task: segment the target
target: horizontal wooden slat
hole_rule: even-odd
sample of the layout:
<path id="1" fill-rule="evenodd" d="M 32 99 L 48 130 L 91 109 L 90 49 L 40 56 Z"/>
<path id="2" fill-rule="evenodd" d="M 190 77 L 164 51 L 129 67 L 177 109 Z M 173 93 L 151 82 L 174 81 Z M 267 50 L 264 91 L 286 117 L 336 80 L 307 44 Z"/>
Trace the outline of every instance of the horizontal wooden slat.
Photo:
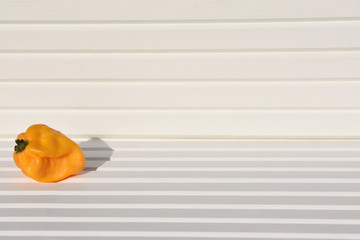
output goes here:
<path id="1" fill-rule="evenodd" d="M 339 81 L 323 82 L 317 82 L 242 82 L 214 83 L 210 82 L 204 83 L 115 83 L 95 83 L 91 82 L 79 83 L 0 83 L 0 108 L 62 108 L 137 108 L 257 108 L 360 108 L 360 82 L 355 81 L 343 82 Z M 42 96 L 38 98 L 33 96 Z"/>
<path id="2" fill-rule="evenodd" d="M 318 50 L 359 48 L 360 26 L 360 21 L 344 22 L 306 22 L 284 23 L 228 23 L 176 24 L 118 24 L 104 25 L 100 24 L 80 25 L 71 24 L 53 25 L 43 25 L 39 24 L 30 26 L 18 24 L 6 25 L 0 25 L 0 51 L 108 51 L 195 51 L 242 50 L 246 51 L 275 50 L 306 50 L 313 49 Z"/>
<path id="3" fill-rule="evenodd" d="M 59 183 L 54 186 L 50 185 L 38 184 L 34 180 L 23 183 L 0 183 L 0 191 L 40 191 L 57 190 L 61 192 L 62 190 L 73 191 L 99 191 L 105 193 L 111 191 L 200 191 L 220 191 L 229 192 L 246 191 L 254 192 L 263 191 L 269 191 L 300 192 L 304 191 L 315 192 L 350 192 L 357 193 L 360 187 L 360 183 L 285 183 L 170 183 L 172 182 L 164 183 L 74 183 L 70 184 L 66 183 Z M 0 205 L 3 208 L 56 208 L 56 206 L 51 204 L 47 207 L 40 204 L 36 205 L 33 204 L 21 206 L 17 204 L 10 205 Z M 57 208 L 94 208 L 97 206 L 84 206 L 72 204 L 60 205 Z M 177 208 L 172 205 L 167 206 L 159 204 L 155 206 L 150 205 L 145 208 Z M 242 206 L 217 206 L 221 209 L 242 209 Z M 332 208 L 334 210 L 352 210 L 354 206 L 344 206 L 337 208 Z M 331 206 L 320 205 L 313 208 L 326 210 L 331 209 Z M 188 208 L 195 209 L 200 208 L 191 204 L 187 206 L 178 206 L 179 209 Z M 143 208 L 145 207 L 132 205 L 127 206 L 123 205 L 117 207 L 122 208 Z M 98 208 L 116 208 L 116 207 L 105 204 L 99 204 Z M 272 209 L 281 209 L 287 206 L 279 206 L 272 207 Z M 251 209 L 260 209 L 260 206 L 252 205 Z M 290 206 L 289 209 L 300 209 L 295 206 Z M 207 209 L 212 208 L 217 208 L 214 206 L 206 206 Z M 360 206 L 355 207 L 360 211 Z"/>
<path id="4" fill-rule="evenodd" d="M 123 150 L 114 152 L 111 150 L 91 152 L 85 150 L 84 153 L 87 158 L 96 164 L 95 162 L 108 161 L 111 159 L 113 161 L 118 161 L 125 165 L 128 161 L 132 163 L 145 166 L 155 166 L 160 164 L 169 165 L 176 164 L 176 162 L 185 162 L 181 165 L 196 165 L 204 166 L 208 161 L 209 167 L 217 164 L 217 158 L 222 157 L 224 161 L 234 162 L 234 164 L 245 164 L 250 161 L 254 163 L 254 164 L 265 165 L 276 163 L 280 165 L 284 164 L 296 164 L 296 159 L 301 162 L 305 162 L 304 165 L 311 164 L 311 162 L 318 163 L 319 165 L 326 164 L 325 162 L 331 162 L 328 164 L 335 164 L 340 158 L 344 162 L 354 164 L 359 161 L 359 151 L 302 151 L 304 150 L 296 151 L 277 151 L 261 150 L 247 151 L 249 150 L 241 151 L 228 150 L 210 151 L 201 150 L 197 151 L 188 151 L 184 149 L 171 150 L 167 151 L 145 150 L 140 151 L 123 149 Z M 14 142 L 11 147 L 5 150 L 0 152 L 1 162 L 6 162 L 6 158 L 9 157 L 9 150 L 13 150 Z M 81 143 L 79 147 L 83 147 Z"/>
<path id="5" fill-rule="evenodd" d="M 249 168 L 254 168 L 264 169 L 280 168 L 298 168 L 299 171 L 304 168 L 311 168 L 315 169 L 320 168 L 328 168 L 341 171 L 340 168 L 354 168 L 354 171 L 360 169 L 360 161 L 351 161 L 325 162 L 321 161 L 317 162 L 294 162 L 278 161 L 254 162 L 250 160 L 246 161 L 227 161 L 226 159 L 216 162 L 212 161 L 208 162 L 204 161 L 183 162 L 179 161 L 178 162 L 168 161 L 170 162 L 162 161 L 130 161 L 132 160 L 114 161 L 107 160 L 101 161 L 92 161 L 91 159 L 86 163 L 86 167 L 92 168 L 90 167 L 98 166 L 98 171 L 104 168 L 120 169 L 123 168 L 125 172 L 126 168 L 151 169 L 157 169 L 161 170 L 163 168 L 185 169 L 199 171 L 204 168 L 211 169 L 214 171 L 225 167 L 230 169 L 234 167 L 234 171 L 243 169 L 244 171 Z M 10 167 L 15 166 L 13 161 L 0 161 L 0 168 L 5 167 Z M 150 151 L 147 155 L 151 155 Z M 153 178 L 157 178 L 155 174 Z"/>
<path id="6" fill-rule="evenodd" d="M 239 232 L 207 232 L 203 231 L 199 232 L 192 231 L 188 232 L 184 231 L 111 231 L 92 231 L 86 230 L 82 231 L 68 230 L 59 231 L 51 230 L 44 231 L 34 230 L 21 230 L 23 231 L 15 230 L 0 231 L 1 236 L 11 237 L 12 240 L 15 235 L 17 240 L 26 237 L 36 236 L 41 238 L 35 238 L 38 239 L 48 239 L 49 237 L 59 239 L 66 239 L 70 237 L 75 237 L 78 239 L 90 239 L 90 240 L 102 238 L 114 238 L 122 240 L 139 240 L 155 238 L 165 240 L 187 240 L 192 238 L 204 240 L 221 240 L 225 238 L 244 240 L 253 239 L 270 240 L 277 239 L 308 240 L 321 240 L 325 239 L 330 240 L 357 240 L 360 238 L 360 234 L 348 233 L 311 233 L 277 232 L 247 232 L 243 231 Z M 299 239 L 298 236 L 302 237 Z"/>
<path id="7" fill-rule="evenodd" d="M 329 184 L 340 183 L 345 185 L 348 184 L 353 184 L 360 183 L 360 180 L 356 179 L 357 178 L 344 179 L 328 178 L 324 179 L 312 178 L 307 179 L 297 178 L 290 179 L 278 178 L 230 178 L 226 179 L 220 178 L 175 178 L 171 179 L 157 178 L 125 178 L 121 179 L 117 178 L 100 178 L 96 179 L 86 178 L 73 178 L 64 182 L 71 184 L 78 183 L 102 183 L 100 184 L 125 183 L 131 184 L 138 183 L 190 183 L 194 184 L 213 183 L 222 183 L 226 184 L 243 183 L 278 183 L 285 184 L 300 183 L 309 184 L 307 183 L 315 184 L 322 183 Z M 27 178 L 22 178 L 18 179 L 12 178 L 0 178 L 0 183 L 28 183 L 32 181 Z M 127 168 L 124 168 L 124 171 L 127 171 Z M 122 168 L 118 168 L 120 172 Z M 221 168 L 219 170 L 223 172 Z M 317 170 L 321 171 L 322 169 Z"/>
<path id="8" fill-rule="evenodd" d="M 349 197 L 360 197 L 360 192 L 350 192 L 326 191 L 322 192 L 308 191 L 200 191 L 149 191 L 145 190 L 137 191 L 103 191 L 99 190 L 91 191 L 76 191 L 42 190 L 19 190 L 21 191 L 3 190 L 5 191 L 0 191 L 0 193 L 4 195 L 15 196 L 37 196 L 41 195 L 58 196 L 90 196 L 94 195 L 109 196 L 210 196 L 258 196 L 267 197 L 280 196 L 284 197 L 293 196 L 301 196 L 319 197 L 317 196 L 326 197 L 336 197 L 340 196 Z"/>
<path id="9" fill-rule="evenodd" d="M 39 196 L 34 195 L 30 196 L 12 196 L 2 194 L 0 201 L 1 204 L 8 203 L 67 203 L 71 204 L 72 203 L 78 204 L 85 203 L 99 203 L 99 199 L 103 203 L 107 203 L 112 204 L 116 203 L 121 204 L 144 204 L 148 203 L 153 204 L 157 203 L 160 204 L 293 204 L 312 205 L 316 204 L 333 205 L 358 205 L 358 197 L 317 197 L 311 196 L 301 197 L 287 196 L 289 197 L 279 196 L 268 197 L 260 196 L 211 196 L 213 197 L 205 196 L 144 196 L 140 195 L 134 196 L 98 196 L 94 195 L 90 196 L 51 196 L 47 195 Z"/>
<path id="10" fill-rule="evenodd" d="M 101 176 L 96 179 L 90 178 L 86 176 L 65 181 L 67 183 L 148 183 L 242 183 L 330 183 L 341 183 L 345 184 L 350 183 L 360 183 L 360 180 L 353 176 L 360 171 L 359 164 L 351 163 L 345 163 L 341 167 L 341 163 L 335 164 L 313 164 L 316 166 L 308 166 L 305 164 L 282 164 L 274 163 L 261 166 L 261 162 L 258 164 L 237 164 L 233 162 L 226 162 L 228 165 L 218 163 L 207 166 L 196 165 L 196 164 L 184 166 L 177 162 L 171 166 L 164 164 L 162 165 L 154 163 L 154 166 L 146 166 L 132 165 L 128 163 L 123 164 L 119 161 L 112 162 L 112 161 L 97 163 L 92 161 L 88 161 L 85 167 L 85 174 L 90 171 L 97 171 L 107 175 L 108 177 Z M 19 170 L 13 162 L 1 161 L 0 168 L 0 172 L 13 172 Z M 304 173 L 309 172 L 313 172 L 317 173 L 323 171 L 328 177 L 330 173 L 335 173 L 333 179 L 326 177 L 311 177 Z M 12 177 L 8 178 L 0 178 L 0 183 L 12 183 L 29 182 L 25 179 L 17 180 Z M 292 172 L 293 177 L 276 177 L 274 173 L 288 172 Z M 344 172 L 348 172 L 349 179 L 338 178 L 334 177 L 342 173 L 344 177 Z M 214 179 L 207 173 L 211 173 L 219 171 L 218 178 Z M 175 172 L 174 177 L 168 178 L 164 172 Z M 199 175 L 195 177 L 190 174 L 178 174 L 182 172 L 193 172 Z M 121 179 L 115 174 L 105 174 L 109 171 L 112 173 L 124 174 Z M 266 177 L 266 172 L 272 173 L 273 177 Z M 152 173 L 154 177 L 146 178 L 145 176 L 151 175 L 148 173 Z M 134 172 L 133 177 L 125 177 Z M 255 177 L 250 176 L 249 172 L 254 174 Z M 237 177 L 243 173 L 245 177 Z M 304 175 L 310 177 L 305 180 Z M 144 177 L 139 176 L 144 173 Z M 264 177 L 262 177 L 261 173 L 264 173 Z M 13 175 L 19 176 L 17 173 Z M 228 177 L 225 177 L 228 172 Z M 280 176 L 285 174 L 279 174 Z"/>
<path id="11" fill-rule="evenodd" d="M 318 171 L 305 171 L 309 168 L 303 168 L 296 171 L 251 171 L 224 171 L 220 172 L 215 169 L 212 171 L 188 171 L 187 170 L 166 172 L 166 171 L 120 171 L 95 171 L 95 168 L 89 171 L 85 171 L 76 178 L 85 178 L 81 181 L 87 181 L 89 178 L 93 183 L 99 178 L 99 182 L 107 179 L 111 180 L 116 178 L 120 181 L 125 178 L 128 182 L 132 179 L 138 180 L 140 178 L 156 178 L 161 181 L 182 179 L 190 178 L 192 180 L 196 181 L 197 178 L 214 178 L 222 180 L 231 179 L 248 179 L 260 178 L 259 181 L 264 178 L 288 181 L 286 180 L 292 181 L 295 177 L 294 181 L 304 179 L 305 182 L 308 177 L 312 180 L 326 181 L 331 178 L 341 181 L 352 181 L 360 175 L 358 170 L 343 172 L 339 169 L 338 171 L 323 171 L 321 167 Z M 1 171 L 0 181 L 4 180 L 9 182 L 13 179 L 25 182 L 26 175 L 25 177 L 13 164 L 6 168 L 13 171 Z M 73 182 L 70 178 L 68 182 Z M 9 161 L 13 161 L 10 158 Z"/>
<path id="12" fill-rule="evenodd" d="M 68 222 L 57 223 L 47 222 L 41 222 L 39 223 L 33 222 L 6 223 L 1 223 L 0 228 L 1 231 L 12 230 L 23 231 L 30 230 L 37 231 L 45 229 L 48 231 L 97 231 L 104 231 L 104 229 L 109 232 L 116 231 L 130 231 L 134 233 L 148 231 L 152 232 L 163 231 L 168 233 L 179 232 L 180 237 L 182 232 L 196 232 L 194 231 L 213 233 L 228 233 L 251 232 L 266 233 L 270 232 L 277 233 L 281 232 L 294 233 L 356 233 L 360 235 L 360 229 L 358 225 L 346 225 L 342 224 L 334 225 L 319 225 L 311 226 L 312 223 L 306 224 L 276 224 L 252 223 L 248 224 L 242 223 L 170 223 L 166 222 L 160 223 L 126 223 L 120 222 L 116 223 L 88 222 L 84 223 Z"/>
<path id="13" fill-rule="evenodd" d="M 208 0 L 204 1 L 198 0 L 177 0 L 173 1 L 161 0 L 152 0 L 148 1 L 140 0 L 128 0 L 124 1 L 114 0 L 97 0 L 87 1 L 85 5 L 83 0 L 57 0 L 49 2 L 38 0 L 31 1 L 31 4 L 23 0 L 3 0 L 0 5 L 0 21 L 150 21 L 178 21 L 221 20 L 247 20 L 268 19 L 272 20 L 283 19 L 305 19 L 352 18 L 360 16 L 359 9 L 359 0 L 318 0 L 315 2 L 311 0 L 297 0 L 293 1 L 281 0 L 234 0 L 222 1 Z"/>
<path id="14" fill-rule="evenodd" d="M 327 211 L 321 210 L 289 210 L 279 209 L 275 210 L 267 209 L 200 209 L 99 209 L 95 208 L 90 211 L 87 209 L 52 209 L 50 210 L 42 208 L 30 208 L 8 209 L 4 208 L 1 209 L 2 215 L 11 217 L 18 216 L 43 217 L 49 216 L 50 217 L 88 217 L 92 218 L 97 217 L 114 217 L 118 216 L 129 217 L 174 217 L 172 216 L 193 218 L 196 217 L 203 217 L 224 218 L 228 217 L 243 218 L 295 218 L 302 219 L 306 218 L 321 219 L 360 219 L 360 211 L 356 210 L 351 211 L 339 210 L 331 210 Z"/>
<path id="15" fill-rule="evenodd" d="M 74 141 L 79 144 L 84 151 L 89 153 L 88 157 L 94 157 L 93 153 L 100 151 L 104 154 L 108 151 L 114 152 L 125 151 L 141 152 L 145 150 L 149 150 L 161 152 L 173 150 L 184 150 L 184 153 L 189 153 L 188 161 L 212 161 L 211 157 L 214 151 L 222 151 L 224 157 L 228 159 L 234 157 L 230 151 L 236 150 L 257 152 L 259 156 L 252 156 L 251 161 L 310 161 L 341 161 L 346 159 L 346 161 L 360 161 L 357 156 L 353 159 L 342 156 L 338 158 L 330 158 L 330 156 L 314 158 L 318 151 L 327 152 L 342 151 L 342 153 L 349 152 L 358 152 L 360 149 L 360 140 L 276 140 L 272 139 L 268 140 L 230 139 L 137 139 L 89 138 L 73 138 Z M 0 151 L 6 151 L 14 146 L 14 138 L 0 138 Z M 152 161 L 154 160 L 161 161 L 162 159 L 157 156 L 149 155 L 141 157 L 138 156 L 130 161 Z M 290 151 L 296 151 L 296 155 L 290 155 L 286 158 L 279 158 L 279 154 L 274 157 L 273 152 L 286 152 L 290 153 Z M 170 161 L 187 161 L 182 156 L 167 156 L 162 160 Z M 196 153 L 200 150 L 207 150 L 209 155 L 205 158 L 197 156 L 191 156 L 191 153 Z M 273 154 L 262 155 L 263 151 L 271 151 Z M 235 161 L 242 161 L 247 159 L 236 158 Z M 100 156 L 104 158 L 108 156 L 107 155 Z M 302 151 L 301 155 L 298 151 Z"/>
<path id="16" fill-rule="evenodd" d="M 179 54 L 169 53 L 153 54 L 149 53 L 127 54 L 115 54 L 111 53 L 95 54 L 0 54 L 0 65 L 2 70 L 0 74 L 0 80 L 10 80 L 14 79 L 33 80 L 60 79 L 87 79 L 91 80 L 118 79 L 126 80 L 143 79 L 156 79 L 160 80 L 175 79 L 221 79 L 225 80 L 250 79 L 267 79 L 271 78 L 281 79 L 322 78 L 360 78 L 360 74 L 358 70 L 360 63 L 360 52 L 337 52 L 273 53 L 188 53 Z"/>
<path id="17" fill-rule="evenodd" d="M 73 136 L 80 136 L 93 137 L 97 136 L 140 137 L 185 137 L 189 138 L 204 137 L 246 138 L 250 137 L 257 138 L 330 138 L 360 138 L 360 110 L 293 110 L 200 110 L 160 110 L 156 111 L 138 110 L 100 110 L 96 111 L 86 110 L 0 110 L 1 121 L 0 130 L 2 136 L 15 136 L 34 123 L 44 123 Z"/>

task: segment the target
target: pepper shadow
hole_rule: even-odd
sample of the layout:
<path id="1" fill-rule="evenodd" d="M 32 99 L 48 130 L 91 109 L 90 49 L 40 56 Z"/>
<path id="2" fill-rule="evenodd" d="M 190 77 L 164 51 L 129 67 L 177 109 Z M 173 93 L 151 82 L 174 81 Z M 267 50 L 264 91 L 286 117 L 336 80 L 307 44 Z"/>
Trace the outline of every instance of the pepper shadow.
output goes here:
<path id="1" fill-rule="evenodd" d="M 110 161 L 112 155 L 114 151 L 107 143 L 100 138 L 92 138 L 86 141 L 78 143 L 80 147 L 84 153 L 86 160 L 86 164 L 84 170 L 80 173 L 83 174 L 90 172 L 95 171 L 104 164 L 108 161 Z"/>

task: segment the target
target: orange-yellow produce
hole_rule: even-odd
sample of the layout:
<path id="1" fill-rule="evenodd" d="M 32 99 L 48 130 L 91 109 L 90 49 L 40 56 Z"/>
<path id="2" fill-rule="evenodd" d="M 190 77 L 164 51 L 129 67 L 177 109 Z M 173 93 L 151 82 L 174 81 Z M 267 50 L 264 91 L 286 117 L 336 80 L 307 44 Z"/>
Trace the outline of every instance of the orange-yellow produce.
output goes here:
<path id="1" fill-rule="evenodd" d="M 80 147 L 76 143 L 60 132 L 42 124 L 36 124 L 29 127 L 26 132 L 18 135 L 16 141 L 16 145 L 14 149 L 13 157 L 16 164 L 22 171 L 24 174 L 33 179 L 40 182 L 57 182 L 69 177 L 82 171 L 84 168 L 86 160 Z"/>

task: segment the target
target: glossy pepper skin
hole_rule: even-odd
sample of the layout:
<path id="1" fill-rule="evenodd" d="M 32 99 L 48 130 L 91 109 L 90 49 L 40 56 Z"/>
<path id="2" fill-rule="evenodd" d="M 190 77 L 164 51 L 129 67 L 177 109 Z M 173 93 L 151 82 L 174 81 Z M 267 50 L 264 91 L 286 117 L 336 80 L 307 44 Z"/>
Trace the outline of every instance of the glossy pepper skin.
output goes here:
<path id="1" fill-rule="evenodd" d="M 42 124 L 37 124 L 29 127 L 26 132 L 18 135 L 16 141 L 17 144 L 14 149 L 13 158 L 17 166 L 21 169 L 24 174 L 33 179 L 40 182 L 57 182 L 69 177 L 82 171 L 85 166 L 86 160 L 81 149 L 77 144 L 60 132 Z"/>

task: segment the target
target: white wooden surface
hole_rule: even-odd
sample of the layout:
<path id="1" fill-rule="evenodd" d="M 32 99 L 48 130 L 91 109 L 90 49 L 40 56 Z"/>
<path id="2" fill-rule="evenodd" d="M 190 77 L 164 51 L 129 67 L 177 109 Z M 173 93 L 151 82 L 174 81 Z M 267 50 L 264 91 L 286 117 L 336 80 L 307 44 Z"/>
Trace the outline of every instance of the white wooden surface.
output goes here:
<path id="1" fill-rule="evenodd" d="M 0 126 L 2 135 L 8 137 L 17 135 L 12 133 L 24 126 L 20 131 L 25 131 L 26 126 L 39 121 L 47 123 L 51 126 L 64 132 L 69 132 L 71 137 L 89 137 L 134 138 L 190 138 L 227 138 L 272 138 L 277 137 L 293 139 L 324 138 L 334 139 L 339 138 L 358 139 L 360 132 L 359 124 L 360 120 L 360 110 L 354 110 L 200 110 L 83 110 L 74 109 L 70 110 L 39 110 L 30 109 L 26 110 L 4 110 L 0 111 L 6 125 Z"/>
<path id="2" fill-rule="evenodd" d="M 153 239 L 209 239 L 360 239 L 360 178 L 360 141 L 261 141 L 219 140 L 145 140 L 77 139 L 87 158 L 87 164 L 82 174 L 55 184 L 40 184 L 26 177 L 16 168 L 9 151 L 14 142 L 8 140 L 0 141 L 0 239 L 72 239 L 80 237 L 87 239 Z"/>
<path id="3" fill-rule="evenodd" d="M 360 4 L 360 0 L 88 0 L 1 0 L 0 8 L 0 239 L 37 240 L 49 239 L 196 240 L 251 239 L 262 240 L 286 239 L 297 240 L 360 239 Z M 24 176 L 11 160 L 15 136 L 34 123 L 44 123 L 74 138 L 83 149 L 88 160 L 84 173 L 56 184 L 40 184 Z"/>
<path id="4" fill-rule="evenodd" d="M 343 49 L 359 49 L 360 45 L 359 41 L 360 21 L 304 21 L 302 22 L 248 22 L 188 23 L 151 23 L 127 24 L 123 23 L 111 24 L 40 24 L 14 24 L 6 24 L 0 25 L 0 51 L 7 52 L 44 52 L 48 51 L 77 52 L 95 52 L 108 51 L 113 52 L 174 51 L 280 51 L 330 50 Z"/>
<path id="5" fill-rule="evenodd" d="M 330 109 L 340 108 L 345 110 L 351 108 L 360 108 L 360 81 L 342 81 L 276 81 L 272 82 L 264 81 L 260 82 L 256 81 L 237 81 L 195 82 L 117 82 L 113 81 L 103 82 L 38 82 L 34 83 L 12 82 L 0 82 L 0 106 L 4 109 L 24 109 L 28 108 L 47 109 L 110 109 L 180 109 L 248 109 L 277 109 L 290 108 L 294 110 L 301 109 Z M 34 94 L 42 97 L 33 98 Z"/>
<path id="6" fill-rule="evenodd" d="M 347 20 L 358 19 L 360 13 L 358 0 L 245 0 L 150 0 L 146 1 L 142 0 L 56 0 L 49 1 L 37 0 L 25 1 L 27 0 L 2 0 L 0 7 L 1 11 L 0 18 L 3 22 L 19 22 L 23 21 L 28 22 L 91 22 L 95 21 L 104 22 L 131 21 L 217 21 L 234 21 L 241 20 L 245 21 L 268 20 L 333 20 L 342 19 Z"/>
<path id="7" fill-rule="evenodd" d="M 53 1 L 31 0 L 0 0 L 0 125 L 0 137 L 10 137 L 27 128 L 29 124 L 42 122 L 57 127 L 72 136 L 89 136 L 163 138 L 264 138 L 360 138 L 359 108 L 360 50 L 360 0 L 298 0 L 294 1 L 278 0 L 209 0 L 173 1 L 155 0 L 146 1 L 92 0 Z"/>

